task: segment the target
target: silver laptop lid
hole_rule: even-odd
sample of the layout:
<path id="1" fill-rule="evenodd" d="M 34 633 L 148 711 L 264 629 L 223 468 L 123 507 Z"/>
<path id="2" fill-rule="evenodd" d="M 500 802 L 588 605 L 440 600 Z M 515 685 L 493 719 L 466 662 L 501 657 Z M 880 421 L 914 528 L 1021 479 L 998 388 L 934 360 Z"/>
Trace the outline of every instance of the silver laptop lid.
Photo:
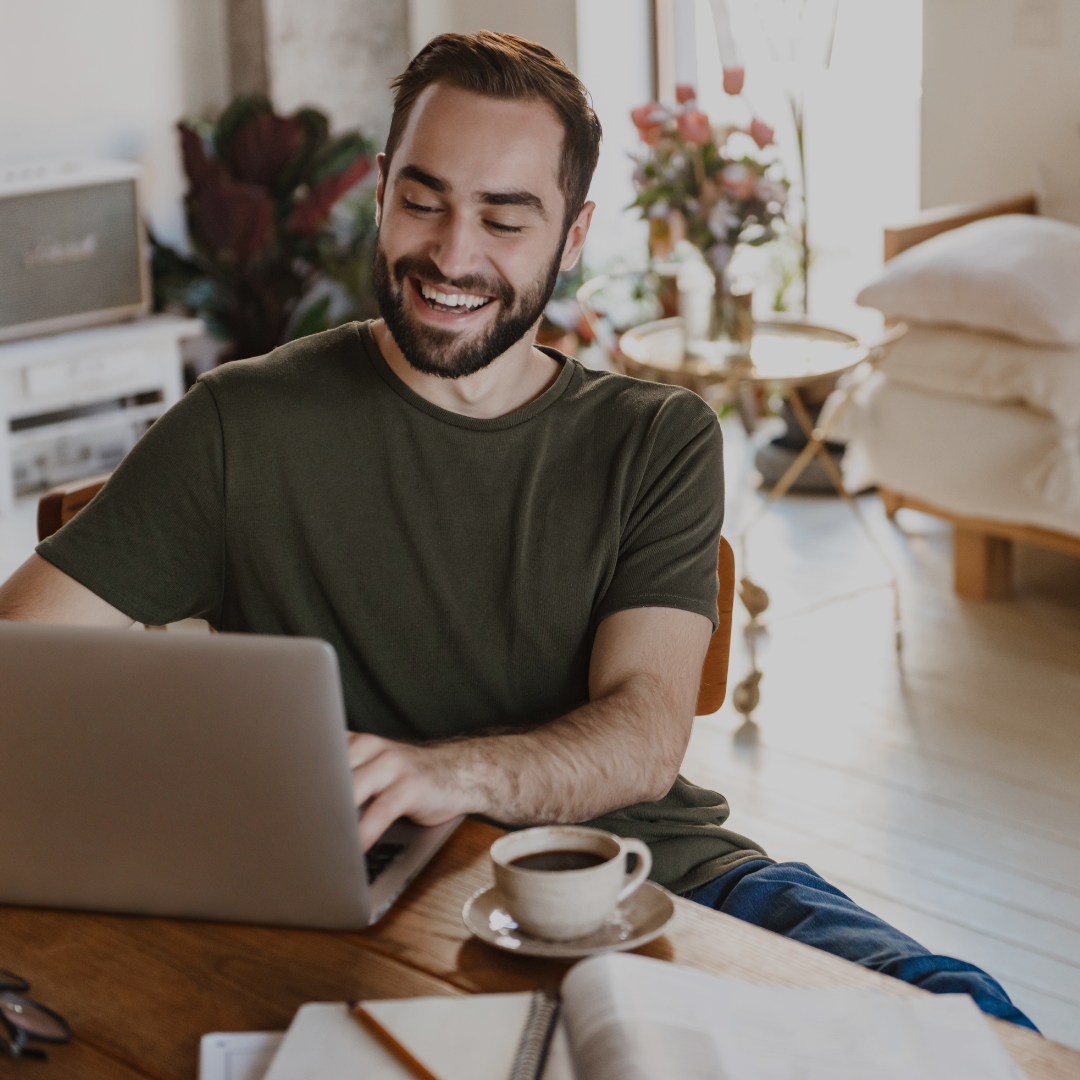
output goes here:
<path id="1" fill-rule="evenodd" d="M 346 728 L 336 655 L 326 642 L 298 638 L 100 630 L 0 622 L 0 903 L 329 928 L 358 928 L 368 925 L 368 895 L 346 753 Z"/>

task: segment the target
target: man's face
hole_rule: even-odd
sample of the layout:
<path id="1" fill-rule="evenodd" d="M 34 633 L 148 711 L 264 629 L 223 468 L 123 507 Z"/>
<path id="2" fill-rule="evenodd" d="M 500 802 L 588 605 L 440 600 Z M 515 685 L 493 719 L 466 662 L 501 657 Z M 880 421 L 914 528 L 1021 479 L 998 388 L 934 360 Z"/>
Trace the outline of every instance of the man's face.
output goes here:
<path id="1" fill-rule="evenodd" d="M 375 283 L 380 310 L 400 350 L 414 369 L 447 378 L 458 378 L 481 370 L 523 337 L 541 316 L 564 258 L 564 200 L 557 181 L 564 130 L 554 111 L 545 102 L 504 101 L 437 84 L 427 88 L 416 102 L 388 174 L 379 176 L 380 228 L 375 261 Z"/>

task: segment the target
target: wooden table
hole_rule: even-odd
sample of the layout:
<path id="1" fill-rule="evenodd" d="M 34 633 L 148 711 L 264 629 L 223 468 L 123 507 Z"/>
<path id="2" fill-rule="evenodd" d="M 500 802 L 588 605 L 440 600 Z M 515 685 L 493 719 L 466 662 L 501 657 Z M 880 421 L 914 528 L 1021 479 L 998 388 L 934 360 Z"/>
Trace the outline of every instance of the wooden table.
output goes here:
<path id="1" fill-rule="evenodd" d="M 75 1032 L 72 1044 L 51 1049 L 48 1064 L 0 1058 L 0 1077 L 77 1080 L 178 1080 L 196 1077 L 200 1035 L 214 1030 L 283 1030 L 303 1002 L 519 990 L 559 983 L 567 965 L 503 953 L 470 937 L 461 922 L 461 908 L 468 895 L 491 882 L 486 850 L 498 832 L 489 826 L 467 821 L 379 925 L 364 933 L 337 933 L 7 908 L 0 908 L 0 964 L 31 980 L 33 996 L 66 1016 Z M 748 981 L 812 987 L 874 986 L 903 996 L 925 992 L 678 898 L 671 931 L 640 951 L 645 954 Z M 1031 1080 L 1080 1078 L 1080 1053 L 1003 1022 L 992 1021 L 1000 1039 Z"/>

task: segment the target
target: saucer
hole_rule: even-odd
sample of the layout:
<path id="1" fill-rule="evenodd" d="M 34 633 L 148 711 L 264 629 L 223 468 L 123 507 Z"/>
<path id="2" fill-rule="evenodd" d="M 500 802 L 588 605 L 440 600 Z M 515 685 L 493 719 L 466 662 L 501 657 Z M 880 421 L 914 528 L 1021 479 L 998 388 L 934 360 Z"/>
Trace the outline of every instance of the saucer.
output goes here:
<path id="1" fill-rule="evenodd" d="M 466 926 L 477 938 L 506 951 L 531 956 L 558 959 L 577 959 L 604 952 L 634 949 L 651 941 L 661 934 L 674 916 L 675 908 L 671 895 L 659 885 L 646 881 L 629 897 L 617 906 L 605 925 L 591 934 L 566 941 L 552 941 L 535 937 L 521 930 L 506 909 L 502 891 L 493 885 L 476 893 L 465 903 L 462 914 Z"/>

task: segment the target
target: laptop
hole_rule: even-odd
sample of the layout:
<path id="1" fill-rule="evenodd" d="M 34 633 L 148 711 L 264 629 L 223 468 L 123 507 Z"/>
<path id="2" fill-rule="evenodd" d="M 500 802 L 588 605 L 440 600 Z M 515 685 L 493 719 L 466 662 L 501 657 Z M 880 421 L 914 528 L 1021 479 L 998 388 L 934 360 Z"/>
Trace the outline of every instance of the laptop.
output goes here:
<path id="1" fill-rule="evenodd" d="M 461 819 L 433 828 L 397 821 L 364 857 L 348 765 L 345 714 L 336 654 L 329 644 L 315 639 L 249 635 L 123 631 L 0 622 L 0 904 L 333 929 L 362 929 L 377 921 L 449 836 Z"/>

